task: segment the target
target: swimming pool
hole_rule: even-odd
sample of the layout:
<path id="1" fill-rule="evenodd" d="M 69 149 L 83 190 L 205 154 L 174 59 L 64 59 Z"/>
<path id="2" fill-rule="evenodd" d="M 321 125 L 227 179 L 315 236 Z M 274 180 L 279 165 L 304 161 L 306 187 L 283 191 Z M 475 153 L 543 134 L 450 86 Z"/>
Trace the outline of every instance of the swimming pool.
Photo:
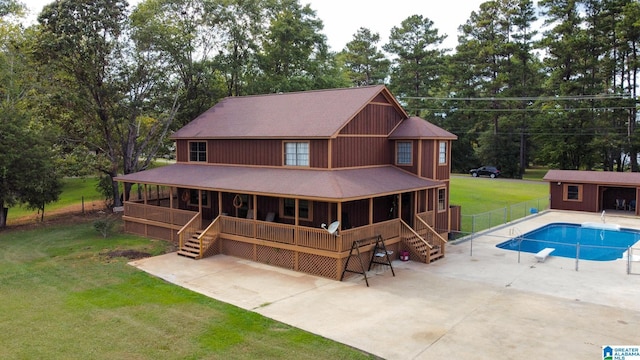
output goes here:
<path id="1" fill-rule="evenodd" d="M 579 243 L 579 258 L 584 260 L 607 261 L 621 258 L 628 247 L 633 245 L 640 240 L 640 231 L 622 228 L 616 229 L 617 227 L 607 224 L 601 226 L 606 228 L 600 228 L 594 223 L 577 224 L 567 223 L 551 223 L 542 227 L 501 243 L 495 246 L 502 249 L 535 253 L 545 248 L 556 248 L 550 255 L 571 258 L 576 258 Z"/>

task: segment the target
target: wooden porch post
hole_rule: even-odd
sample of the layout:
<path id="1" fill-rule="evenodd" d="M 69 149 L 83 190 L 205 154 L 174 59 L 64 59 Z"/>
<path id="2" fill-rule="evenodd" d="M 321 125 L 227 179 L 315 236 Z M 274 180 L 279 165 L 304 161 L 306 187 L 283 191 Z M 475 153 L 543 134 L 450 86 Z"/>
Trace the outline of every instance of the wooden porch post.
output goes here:
<path id="1" fill-rule="evenodd" d="M 373 197 L 369 198 L 369 225 L 372 225 L 373 223 Z"/>
<path id="2" fill-rule="evenodd" d="M 222 199 L 223 193 L 219 191 L 217 192 L 218 198 L 218 216 L 222 215 Z"/>
<path id="3" fill-rule="evenodd" d="M 337 249 L 340 254 L 343 250 L 342 243 L 343 245 L 342 236 L 342 203 L 340 200 L 337 204 L 337 221 L 339 221 L 338 233 L 337 240 L 338 242 Z M 340 279 L 343 271 L 344 264 L 341 257 L 336 258 L 337 263 L 336 270 L 337 270 L 336 279 Z"/>
<path id="4" fill-rule="evenodd" d="M 169 207 L 170 209 L 169 213 L 170 215 L 170 222 L 173 226 L 174 222 L 174 212 L 173 203 L 174 187 L 170 187 Z M 173 243 L 174 239 L 174 232 L 176 232 L 172 229 L 171 232 L 170 239 Z"/>

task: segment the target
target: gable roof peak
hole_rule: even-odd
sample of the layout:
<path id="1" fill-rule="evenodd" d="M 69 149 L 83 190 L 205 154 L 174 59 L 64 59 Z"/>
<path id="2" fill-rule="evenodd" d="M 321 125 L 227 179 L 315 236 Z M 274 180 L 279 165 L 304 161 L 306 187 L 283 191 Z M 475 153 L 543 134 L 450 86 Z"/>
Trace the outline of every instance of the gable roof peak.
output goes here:
<path id="1" fill-rule="evenodd" d="M 232 97 L 225 98 L 172 135 L 172 139 L 239 138 L 329 138 L 336 133 L 365 106 L 381 93 L 406 117 L 406 113 L 384 85 L 374 85 L 372 86 L 279 93 Z"/>

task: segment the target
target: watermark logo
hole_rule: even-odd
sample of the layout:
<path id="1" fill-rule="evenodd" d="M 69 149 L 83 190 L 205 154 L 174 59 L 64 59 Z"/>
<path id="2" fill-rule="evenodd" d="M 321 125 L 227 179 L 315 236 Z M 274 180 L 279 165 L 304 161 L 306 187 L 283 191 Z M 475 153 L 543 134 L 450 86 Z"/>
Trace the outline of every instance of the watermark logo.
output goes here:
<path id="1" fill-rule="evenodd" d="M 640 360 L 640 346 L 636 345 L 606 345 L 602 347 L 602 360 Z"/>

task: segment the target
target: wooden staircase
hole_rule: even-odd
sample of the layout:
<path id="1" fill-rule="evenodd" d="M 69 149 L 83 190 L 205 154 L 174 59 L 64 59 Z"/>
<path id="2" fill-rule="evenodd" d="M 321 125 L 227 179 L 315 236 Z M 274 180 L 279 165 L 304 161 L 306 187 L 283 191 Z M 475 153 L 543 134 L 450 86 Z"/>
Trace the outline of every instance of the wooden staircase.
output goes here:
<path id="1" fill-rule="evenodd" d="M 440 245 L 435 245 L 432 243 L 427 241 L 428 235 L 426 231 L 421 231 L 418 236 L 410 237 L 405 239 L 405 243 L 421 257 L 419 258 L 427 259 L 432 262 L 444 257 L 444 253 Z"/>
<path id="2" fill-rule="evenodd" d="M 402 240 L 404 244 L 409 250 L 413 257 L 417 257 L 421 262 L 430 263 L 444 257 L 445 253 L 444 248 L 446 241 L 428 225 L 423 221 L 417 218 L 418 229 L 413 229 L 403 222 L 404 228 L 402 232 Z"/>
<path id="3" fill-rule="evenodd" d="M 205 235 L 201 237 L 202 242 L 202 246 L 199 238 L 204 230 L 199 230 L 191 236 L 191 238 L 187 239 L 177 253 L 178 255 L 194 259 L 201 259 L 206 250 L 214 243 L 218 236 L 209 235 Z"/>

